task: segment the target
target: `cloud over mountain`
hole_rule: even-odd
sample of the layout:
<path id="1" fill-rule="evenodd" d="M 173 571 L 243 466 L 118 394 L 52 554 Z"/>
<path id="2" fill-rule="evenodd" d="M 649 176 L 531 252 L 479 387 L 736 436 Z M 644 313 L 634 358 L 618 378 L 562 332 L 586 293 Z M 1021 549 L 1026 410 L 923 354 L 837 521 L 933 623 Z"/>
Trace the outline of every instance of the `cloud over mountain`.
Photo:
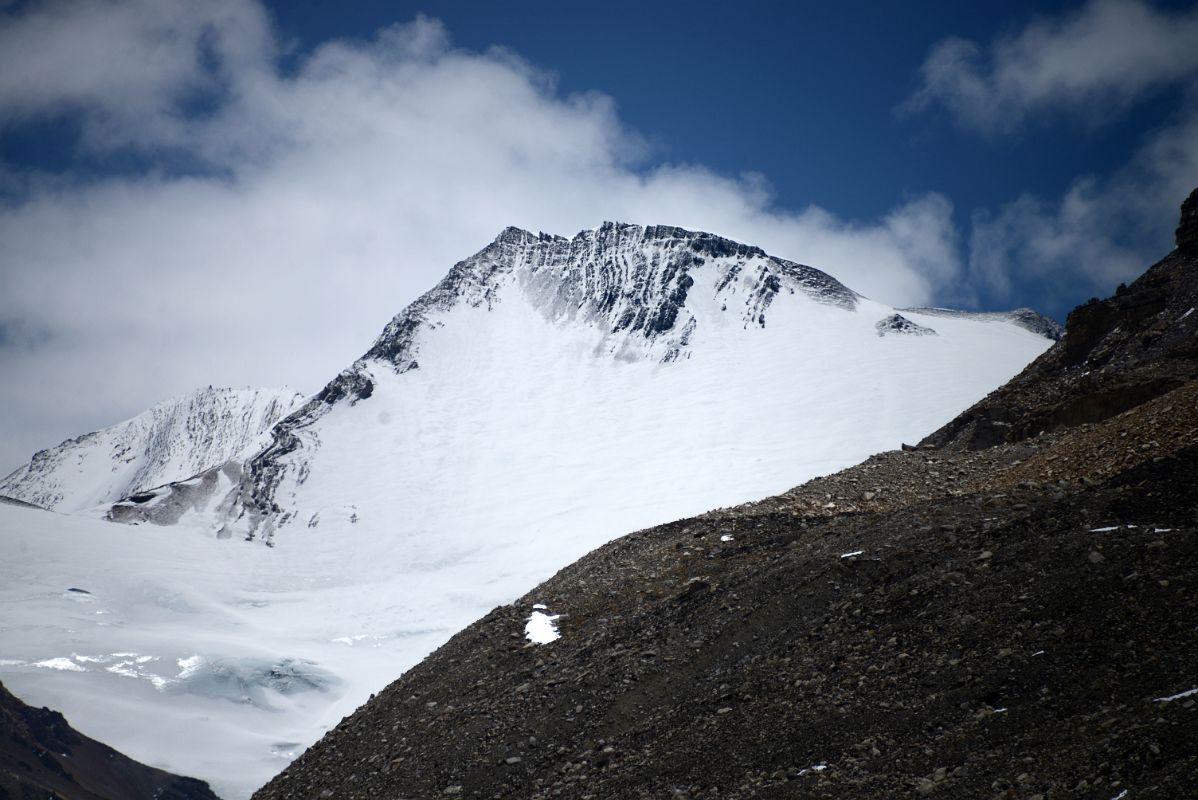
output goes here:
<path id="1" fill-rule="evenodd" d="M 1136 105 L 1163 94 L 1176 96 L 1175 109 L 1165 125 L 1149 133 L 1126 163 L 1109 175 L 1079 175 L 1057 200 L 1025 193 L 998 208 L 977 210 L 972 216 L 966 284 L 995 297 L 1010 296 L 1016 281 L 1055 302 L 1076 285 L 1098 295 L 1137 275 L 1154 242 L 1168 241 L 1167 219 L 1198 178 L 1198 8 L 1164 11 L 1138 0 L 1092 0 L 1070 14 L 1035 19 L 986 45 L 952 36 L 933 45 L 921 69 L 922 85 L 898 110 L 905 114 L 943 109 L 961 128 L 994 139 L 1018 137 L 1025 128 L 1050 120 L 1063 121 L 1062 136 L 1083 136 L 1074 126 L 1096 128 L 1116 121 Z"/>

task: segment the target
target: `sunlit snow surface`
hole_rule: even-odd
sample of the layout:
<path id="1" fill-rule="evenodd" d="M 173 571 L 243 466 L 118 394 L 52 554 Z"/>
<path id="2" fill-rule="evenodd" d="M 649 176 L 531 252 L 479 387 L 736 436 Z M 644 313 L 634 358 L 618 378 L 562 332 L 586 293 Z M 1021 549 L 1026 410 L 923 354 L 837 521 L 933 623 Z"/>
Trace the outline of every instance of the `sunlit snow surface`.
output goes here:
<path id="1" fill-rule="evenodd" d="M 59 708 L 78 729 L 148 763 L 206 779 L 226 798 L 245 797 L 336 722 L 460 629 L 499 604 L 510 602 L 598 545 L 631 530 L 770 495 L 927 434 L 1017 372 L 1051 343 L 1009 322 L 903 313 L 938 336 L 878 336 L 874 324 L 895 310 L 863 299 L 854 312 L 790 294 L 772 304 L 764 329 L 710 303 L 692 307 L 698 321 L 688 352 L 672 363 L 614 355 L 603 347 L 603 332 L 586 325 L 559 325 L 511 290 L 487 306 L 458 305 L 426 329 L 417 368 L 401 375 L 376 362 L 372 397 L 333 408 L 305 440 L 303 481 L 282 486 L 276 499 L 296 517 L 275 532 L 274 547 L 214 537 L 214 519 L 193 513 L 175 527 L 125 526 L 0 505 L 0 678 L 28 703 Z M 691 296 L 715 293 L 699 273 Z"/>

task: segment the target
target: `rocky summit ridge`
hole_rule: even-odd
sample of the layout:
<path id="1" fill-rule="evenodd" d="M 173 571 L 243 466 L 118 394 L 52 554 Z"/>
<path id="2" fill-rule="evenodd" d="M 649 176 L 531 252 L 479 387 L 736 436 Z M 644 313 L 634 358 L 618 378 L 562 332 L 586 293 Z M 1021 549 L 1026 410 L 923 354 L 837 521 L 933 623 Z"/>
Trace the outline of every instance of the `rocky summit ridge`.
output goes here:
<path id="1" fill-rule="evenodd" d="M 590 553 L 513 603 L 496 608 L 371 699 L 254 796 L 259 799 L 392 797 L 565 798 L 1025 798 L 1183 798 L 1198 794 L 1198 435 L 1198 314 L 1190 312 L 1198 281 L 1198 250 L 1182 231 L 1175 250 L 1110 299 L 1088 303 L 1070 315 L 1064 338 L 1023 373 L 913 449 L 884 453 L 775 497 L 632 533 Z M 539 645 L 525 630 L 548 619 L 561 637 Z"/>

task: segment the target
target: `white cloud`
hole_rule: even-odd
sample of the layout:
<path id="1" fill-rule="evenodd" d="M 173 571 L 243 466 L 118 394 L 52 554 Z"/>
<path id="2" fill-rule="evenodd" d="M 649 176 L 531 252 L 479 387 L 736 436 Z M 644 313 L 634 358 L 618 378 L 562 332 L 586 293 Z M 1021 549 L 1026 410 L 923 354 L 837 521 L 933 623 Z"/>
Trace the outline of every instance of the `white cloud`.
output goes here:
<path id="1" fill-rule="evenodd" d="M 1198 182 L 1198 7 L 1178 12 L 1161 11 L 1137 0 L 1092 0 L 1075 11 L 1055 18 L 1040 17 L 986 47 L 954 36 L 935 44 L 922 67 L 923 86 L 901 108 L 907 112 L 943 106 L 962 126 L 991 137 L 1016 132 L 1031 118 L 1042 119 L 1063 113 L 1077 115 L 1091 123 L 1107 121 L 1154 92 L 1173 86 L 1188 96 L 1165 127 L 1150 133 L 1138 153 L 1110 176 L 1080 176 L 1055 202 L 1026 194 L 994 210 L 973 213 L 966 284 L 996 300 L 1010 295 L 1016 282 L 1022 294 L 1037 293 L 1043 305 L 1057 305 L 1083 290 L 1104 297 L 1120 282 L 1133 279 L 1170 239 L 1179 203 Z"/>
<path id="2" fill-rule="evenodd" d="M 1060 302 L 1060 293 L 1075 297 L 1079 288 L 1095 296 L 1108 296 L 1118 283 L 1134 279 L 1144 268 L 1148 259 L 1165 255 L 1160 249 L 1161 242 L 1171 242 L 1180 203 L 1198 183 L 1198 103 L 1191 102 L 1174 123 L 1154 133 L 1131 160 L 1112 176 L 1078 178 L 1058 202 L 1050 204 L 1027 194 L 1002 207 L 996 214 L 981 213 L 974 215 L 970 245 L 969 269 L 973 284 L 987 288 L 993 297 L 1009 296 L 1016 275 L 1023 291 L 1035 285 L 1045 301 Z"/>
<path id="3" fill-rule="evenodd" d="M 706 229 L 761 246 L 778 255 L 825 268 L 860 292 L 897 304 L 925 303 L 957 278 L 960 260 L 948 201 L 936 195 L 913 197 L 876 222 L 849 222 L 816 207 L 794 212 L 776 208 L 762 179 L 717 175 L 699 166 L 646 164 L 640 139 L 621 125 L 611 99 L 595 94 L 562 97 L 548 77 L 508 52 L 471 53 L 453 49 L 439 23 L 425 19 L 387 29 L 371 42 L 328 42 L 285 74 L 277 70 L 277 45 L 261 7 L 249 1 L 202 2 L 54 2 L 0 21 L 0 126 L 74 113 L 85 124 L 83 146 L 96 152 L 177 150 L 212 168 L 212 176 L 173 177 L 156 173 L 79 182 L 60 175 L 32 181 L 20 201 L 0 209 L 0 431 L 0 463 L 15 466 L 34 449 L 135 413 L 164 397 L 207 384 L 291 385 L 312 392 L 364 350 L 389 318 L 441 277 L 452 263 L 478 250 L 508 224 L 569 235 L 609 219 Z M 205 91 L 211 106 L 198 118 L 181 110 Z"/>
<path id="4" fill-rule="evenodd" d="M 922 67 L 923 85 L 903 108 L 919 111 L 940 103 L 963 125 L 990 134 L 1009 132 L 1019 128 L 1030 114 L 1056 110 L 1078 111 L 1092 120 L 1106 118 L 1161 87 L 1194 77 L 1198 70 L 1198 8 L 1174 13 L 1158 10 L 1138 0 L 1092 0 L 1077 11 L 1059 18 L 1036 18 L 1017 33 L 999 38 L 985 48 L 973 41 L 951 36 L 934 46 Z"/>
<path id="5" fill-rule="evenodd" d="M 237 92 L 267 68 L 273 56 L 273 40 L 267 16 L 259 6 L 237 0 L 207 0 L 200 4 L 184 0 L 50 0 L 22 13 L 0 17 L 0 125 L 58 116 L 70 110 L 86 112 L 84 134 L 90 146 L 106 148 L 129 143 L 170 147 L 187 139 L 184 111 L 217 93 Z"/>

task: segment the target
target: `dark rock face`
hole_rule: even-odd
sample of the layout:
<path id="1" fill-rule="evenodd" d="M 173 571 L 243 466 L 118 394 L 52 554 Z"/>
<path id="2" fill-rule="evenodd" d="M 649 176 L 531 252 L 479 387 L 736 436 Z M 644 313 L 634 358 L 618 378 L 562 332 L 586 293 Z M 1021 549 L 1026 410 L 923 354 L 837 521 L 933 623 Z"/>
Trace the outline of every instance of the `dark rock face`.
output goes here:
<path id="1" fill-rule="evenodd" d="M 1086 422 L 1098 422 L 1167 392 L 1198 375 L 1198 272 L 1198 248 L 1188 247 L 1174 250 L 1128 286 L 1120 286 L 1115 295 L 1103 300 L 1093 299 L 1068 314 L 1064 338 L 1031 364 L 1025 371 L 922 442 L 939 447 L 974 448 L 987 447 Z"/>
<path id="2" fill-rule="evenodd" d="M 1160 320 L 1177 324 L 1195 289 L 1192 262 L 1165 260 L 1113 301 L 1116 317 L 1077 366 L 1066 363 L 1064 341 L 997 394 L 1000 400 L 965 412 L 939 446 L 888 453 L 773 498 L 630 534 L 582 558 L 510 606 L 498 607 L 373 698 L 254 796 L 263 800 L 318 797 L 647 798 L 835 798 L 877 800 L 911 796 L 1029 798 L 1193 797 L 1198 786 L 1198 640 L 1192 633 L 1198 606 L 1198 373 L 1190 369 L 1195 333 L 1173 334 Z M 522 631 L 536 603 L 557 617 L 561 638 L 545 646 L 527 643 Z M 1162 296 L 1166 316 L 1139 311 Z"/>
<path id="3" fill-rule="evenodd" d="M 206 783 L 192 778 L 181 777 L 143 765 L 75 731 L 59 713 L 46 708 L 38 709 L 26 705 L 0 685 L 0 798 L 67 798 L 83 800 L 218 800 Z"/>
<path id="4" fill-rule="evenodd" d="M 1194 248 L 1198 243 L 1198 189 L 1195 189 L 1183 203 L 1181 207 L 1181 215 L 1179 225 L 1176 231 L 1175 238 L 1178 249 Z"/>

